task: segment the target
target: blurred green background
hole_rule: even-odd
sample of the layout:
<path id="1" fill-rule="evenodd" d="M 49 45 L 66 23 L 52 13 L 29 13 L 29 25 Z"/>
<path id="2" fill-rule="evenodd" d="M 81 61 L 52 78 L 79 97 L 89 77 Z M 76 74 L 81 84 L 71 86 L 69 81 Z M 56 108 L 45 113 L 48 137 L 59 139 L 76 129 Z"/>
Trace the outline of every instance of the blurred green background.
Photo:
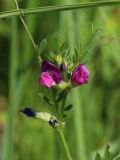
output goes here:
<path id="1" fill-rule="evenodd" d="M 71 11 L 46 13 L 26 16 L 24 18 L 37 44 L 45 37 L 47 40 L 47 46 L 44 54 L 46 54 L 52 50 L 57 53 L 59 46 L 66 40 L 73 54 L 74 54 L 73 48 L 76 47 L 77 43 L 82 43 L 84 48 L 86 47 L 86 43 L 92 32 L 100 28 L 101 32 L 92 42 L 88 51 L 88 61 L 87 65 L 91 73 L 89 83 L 74 89 L 68 96 L 67 103 L 73 103 L 75 107 L 69 115 L 66 126 L 64 130 L 70 151 L 74 160 L 92 160 L 98 150 L 102 155 L 105 144 L 110 144 L 114 156 L 120 152 L 120 70 L 120 7 L 105 7 L 93 8 Z M 37 95 L 43 92 L 48 94 L 48 91 L 40 87 L 38 80 L 40 68 L 36 54 L 27 34 L 19 18 L 11 17 L 13 18 L 0 19 L 0 160 L 66 160 L 66 159 L 61 142 L 55 130 L 40 121 L 31 119 L 24 116 L 19 112 L 19 109 L 25 106 L 32 106 L 40 111 L 51 111 L 43 100 Z M 60 4 L 70 4 L 80 2 L 89 2 L 84 0 L 19 0 L 19 7 L 24 8 Z M 16 8 L 13 0 L 0 0 L 0 11 L 4 11 Z"/>

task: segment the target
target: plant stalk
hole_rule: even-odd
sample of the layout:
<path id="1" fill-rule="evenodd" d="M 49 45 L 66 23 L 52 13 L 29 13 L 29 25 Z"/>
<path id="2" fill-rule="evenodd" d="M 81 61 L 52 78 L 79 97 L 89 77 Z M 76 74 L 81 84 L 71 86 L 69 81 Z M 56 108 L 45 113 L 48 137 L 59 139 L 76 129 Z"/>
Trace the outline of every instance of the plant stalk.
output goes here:
<path id="1" fill-rule="evenodd" d="M 65 138 L 63 133 L 61 129 L 59 128 L 57 128 L 57 130 L 59 133 L 62 143 L 63 144 L 66 155 L 66 156 L 68 160 L 72 160 L 72 158 L 69 151 Z"/>
<path id="2" fill-rule="evenodd" d="M 61 11 L 72 10 L 86 8 L 95 7 L 104 6 L 117 5 L 119 4 L 120 6 L 120 0 L 113 0 L 109 1 L 105 1 L 93 2 L 81 3 L 66 5 L 56 5 L 52 6 L 40 7 L 25 9 L 19 9 L 13 10 L 2 12 L 0 14 L 0 18 L 6 18 L 16 16 L 23 16 L 31 14 L 36 14 L 41 13 L 52 12 Z"/>
<path id="3" fill-rule="evenodd" d="M 61 105 L 61 115 L 60 119 L 62 120 L 63 118 L 64 110 L 67 97 L 68 92 L 67 94 L 66 92 L 66 94 Z"/>
<path id="4" fill-rule="evenodd" d="M 38 48 L 35 42 L 29 29 L 27 25 L 21 15 L 19 16 L 22 23 L 31 41 L 35 50 L 37 57 L 38 55 Z M 14 0 L 17 8 L 17 10 L 19 10 L 19 6 L 17 2 L 17 0 Z"/>

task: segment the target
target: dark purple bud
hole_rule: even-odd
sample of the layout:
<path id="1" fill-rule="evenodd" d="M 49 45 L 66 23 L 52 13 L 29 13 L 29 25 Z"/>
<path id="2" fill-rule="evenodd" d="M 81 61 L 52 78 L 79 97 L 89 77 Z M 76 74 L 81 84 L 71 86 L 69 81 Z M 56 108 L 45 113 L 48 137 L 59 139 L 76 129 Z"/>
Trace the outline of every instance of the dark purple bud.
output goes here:
<path id="1" fill-rule="evenodd" d="M 36 112 L 31 108 L 27 107 L 25 108 L 20 110 L 20 112 L 21 112 L 30 117 L 36 117 Z"/>
<path id="2" fill-rule="evenodd" d="M 60 66 L 60 71 L 62 72 L 66 71 L 66 67 L 64 62 L 62 62 Z"/>
<path id="3" fill-rule="evenodd" d="M 84 64 L 80 64 L 73 70 L 71 78 L 72 83 L 76 85 L 80 85 L 84 84 L 88 82 L 89 75 L 90 75 L 89 71 Z"/>

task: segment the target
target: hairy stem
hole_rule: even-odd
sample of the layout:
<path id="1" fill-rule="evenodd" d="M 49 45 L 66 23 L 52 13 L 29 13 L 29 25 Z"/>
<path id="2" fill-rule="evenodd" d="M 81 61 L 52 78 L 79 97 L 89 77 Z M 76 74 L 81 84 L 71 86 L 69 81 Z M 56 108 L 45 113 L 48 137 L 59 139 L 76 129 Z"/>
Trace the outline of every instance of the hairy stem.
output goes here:
<path id="1" fill-rule="evenodd" d="M 68 160 L 72 160 L 72 158 L 69 151 L 65 138 L 63 133 L 61 129 L 59 128 L 57 128 L 57 130 L 60 136 L 62 143 L 64 147 L 65 152 Z"/>
<path id="2" fill-rule="evenodd" d="M 68 5 L 58 5 L 52 6 L 40 7 L 25 9 L 9 10 L 11 11 L 1 12 L 0 14 L 0 18 L 6 18 L 14 16 L 22 16 L 30 14 L 44 13 L 49 12 L 63 11 L 70 10 L 80 9 L 85 8 L 96 7 L 103 6 L 116 5 L 120 4 L 120 0 L 112 0 L 110 1 L 106 1 L 94 2 L 80 3 Z"/>

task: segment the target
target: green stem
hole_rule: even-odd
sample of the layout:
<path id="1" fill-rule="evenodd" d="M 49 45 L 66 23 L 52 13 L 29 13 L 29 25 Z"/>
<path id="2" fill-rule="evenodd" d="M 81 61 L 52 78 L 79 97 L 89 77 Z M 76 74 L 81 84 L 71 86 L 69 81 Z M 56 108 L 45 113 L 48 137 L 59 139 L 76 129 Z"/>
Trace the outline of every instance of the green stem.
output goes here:
<path id="1" fill-rule="evenodd" d="M 57 93 L 55 95 L 54 89 L 52 89 L 52 97 L 54 102 L 55 108 L 52 108 L 53 115 L 54 113 L 57 118 L 58 116 L 58 109 L 57 111 L 58 107 L 58 103 L 57 105 L 55 98 Z"/>
<path id="2" fill-rule="evenodd" d="M 19 8 L 17 1 L 18 0 L 14 0 L 17 8 L 18 10 Z"/>
<path id="3" fill-rule="evenodd" d="M 67 93 L 68 94 L 67 92 L 63 100 L 61 107 L 61 118 L 60 116 L 61 120 L 62 120 L 64 112 L 65 105 L 67 97 Z"/>
<path id="4" fill-rule="evenodd" d="M 35 50 L 36 53 L 37 45 L 35 43 L 31 34 L 23 18 L 20 16 L 21 21 L 23 24 L 25 28 L 25 30 L 26 30 L 31 41 Z"/>
<path id="5" fill-rule="evenodd" d="M 72 158 L 69 151 L 65 138 L 63 133 L 60 128 L 57 128 L 57 132 L 58 131 L 62 142 L 65 150 L 66 155 L 68 160 L 72 160 Z"/>
<path id="6" fill-rule="evenodd" d="M 38 55 L 38 48 L 35 42 L 29 29 L 27 25 L 21 15 L 20 14 L 20 19 L 29 37 L 32 43 L 35 50 L 37 57 Z M 20 11 L 19 6 L 17 2 L 17 0 L 14 0 L 18 11 L 19 9 Z"/>
<path id="7" fill-rule="evenodd" d="M 85 8 L 96 7 L 103 6 L 116 5 L 120 4 L 120 0 L 112 0 L 110 1 L 94 2 L 80 3 L 68 5 L 58 5 L 52 6 L 40 7 L 25 9 L 20 9 L 14 10 L 3 12 L 0 13 L 0 18 L 6 18 L 14 16 L 22 16 L 30 14 L 44 13 L 49 12 L 63 11 L 68 10 L 72 10 Z"/>

